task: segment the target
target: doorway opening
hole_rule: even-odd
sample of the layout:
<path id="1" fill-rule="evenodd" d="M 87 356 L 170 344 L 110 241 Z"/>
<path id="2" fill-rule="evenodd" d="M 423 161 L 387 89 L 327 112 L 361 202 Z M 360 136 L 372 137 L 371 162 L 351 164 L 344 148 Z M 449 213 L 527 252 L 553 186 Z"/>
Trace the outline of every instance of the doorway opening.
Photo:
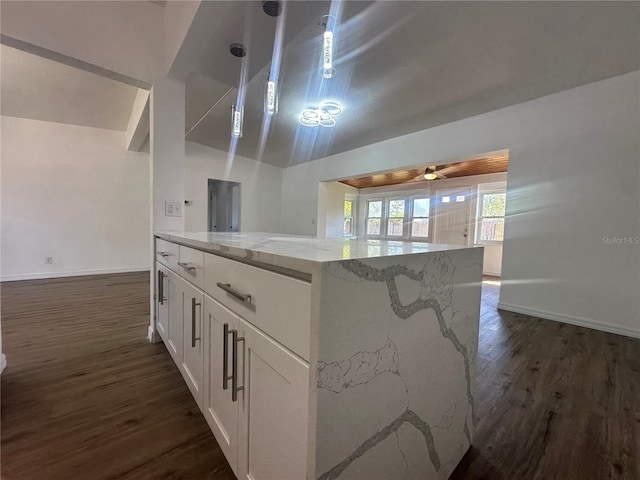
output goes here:
<path id="1" fill-rule="evenodd" d="M 336 194 L 319 197 L 318 222 L 319 228 L 326 215 L 326 224 L 338 224 L 338 219 L 350 227 L 332 234 L 375 240 L 391 240 L 460 245 L 465 246 L 480 245 L 484 246 L 483 274 L 488 281 L 499 282 L 502 271 L 502 253 L 503 249 L 509 154 L 508 150 L 500 150 L 436 165 L 423 163 L 389 171 L 373 172 L 361 177 L 344 179 L 325 185 L 325 190 Z M 435 172 L 435 179 L 426 177 L 427 170 Z M 341 201 L 345 203 L 344 209 L 340 208 Z"/>
<path id="2" fill-rule="evenodd" d="M 240 231 L 240 202 L 241 198 L 240 193 L 241 184 L 238 182 L 232 182 L 213 179 L 208 179 L 208 232 L 236 232 Z"/>

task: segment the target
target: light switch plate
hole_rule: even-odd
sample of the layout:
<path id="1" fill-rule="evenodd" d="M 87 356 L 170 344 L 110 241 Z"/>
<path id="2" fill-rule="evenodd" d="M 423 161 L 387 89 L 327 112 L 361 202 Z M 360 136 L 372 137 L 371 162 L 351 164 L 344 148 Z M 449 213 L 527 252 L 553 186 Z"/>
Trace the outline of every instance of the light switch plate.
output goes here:
<path id="1" fill-rule="evenodd" d="M 183 202 L 179 201 L 165 201 L 165 216 L 182 217 L 182 208 Z"/>

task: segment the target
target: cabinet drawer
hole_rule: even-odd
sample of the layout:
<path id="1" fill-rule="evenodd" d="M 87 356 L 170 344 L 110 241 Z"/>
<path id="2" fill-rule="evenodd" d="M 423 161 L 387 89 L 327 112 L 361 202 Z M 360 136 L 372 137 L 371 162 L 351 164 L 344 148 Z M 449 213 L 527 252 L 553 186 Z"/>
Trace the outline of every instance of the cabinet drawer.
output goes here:
<path id="1" fill-rule="evenodd" d="M 311 284 L 299 280 L 251 266 L 222 257 L 206 253 L 205 258 L 205 275 L 204 288 L 207 293 L 292 351 L 308 361 L 309 357 L 311 301 Z"/>
<path id="2" fill-rule="evenodd" d="M 177 264 L 179 260 L 179 246 L 176 244 L 157 238 L 156 238 L 155 242 L 156 250 L 156 260 L 159 262 L 177 272 L 178 267 Z"/>
<path id="3" fill-rule="evenodd" d="M 181 276 L 201 289 L 204 288 L 204 252 L 183 246 L 179 246 L 179 253 L 178 272 Z"/>

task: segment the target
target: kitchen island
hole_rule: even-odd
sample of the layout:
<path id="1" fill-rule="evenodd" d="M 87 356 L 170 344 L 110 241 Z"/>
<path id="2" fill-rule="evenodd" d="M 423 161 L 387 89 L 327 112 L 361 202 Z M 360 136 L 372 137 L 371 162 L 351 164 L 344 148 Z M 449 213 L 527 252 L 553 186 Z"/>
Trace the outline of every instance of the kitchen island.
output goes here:
<path id="1" fill-rule="evenodd" d="M 193 233 L 157 232 L 156 237 L 156 312 L 151 334 L 158 333 L 169 350 L 238 478 L 259 480 L 332 479 L 447 479 L 473 440 L 473 401 L 482 274 L 482 248 L 393 241 L 326 239 L 258 233 Z"/>

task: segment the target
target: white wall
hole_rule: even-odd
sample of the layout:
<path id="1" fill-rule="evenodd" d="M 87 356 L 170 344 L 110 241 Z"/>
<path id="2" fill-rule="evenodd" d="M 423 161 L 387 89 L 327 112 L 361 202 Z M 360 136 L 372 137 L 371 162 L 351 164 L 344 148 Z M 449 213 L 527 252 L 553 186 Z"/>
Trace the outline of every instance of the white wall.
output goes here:
<path id="1" fill-rule="evenodd" d="M 338 182 L 319 183 L 318 190 L 317 227 L 316 234 L 318 238 L 333 237 L 343 238 L 344 234 L 344 207 L 345 195 L 349 194 L 356 196 L 358 195 L 358 189 Z"/>
<path id="2" fill-rule="evenodd" d="M 144 153 L 128 152 L 124 149 L 125 132 L 1 116 L 1 129 L 2 236 L 1 243 L 2 267 L 1 280 L 60 276 L 78 274 L 149 269 L 149 155 Z M 53 265 L 44 265 L 45 256 L 53 256 Z"/>
<path id="3" fill-rule="evenodd" d="M 488 113 L 364 147 L 284 170 L 282 200 L 291 209 L 283 217 L 283 231 L 296 234 L 314 234 L 311 220 L 316 214 L 318 183 L 421 163 L 431 165 L 507 148 L 510 155 L 501 296 L 502 307 L 544 317 L 640 337 L 640 247 L 636 244 L 606 245 L 603 238 L 640 236 L 640 143 L 640 72 L 633 72 Z"/>
<path id="4" fill-rule="evenodd" d="M 228 175 L 226 174 L 228 153 L 192 142 L 186 142 L 185 193 L 185 199 L 193 203 L 185 208 L 185 231 L 207 231 L 208 199 L 208 179 L 226 180 L 241 183 L 240 220 L 240 231 L 267 232 L 281 232 L 281 203 L 282 169 L 271 165 L 239 156 L 235 157 Z"/>
<path id="5" fill-rule="evenodd" d="M 184 207 L 181 216 L 166 216 L 166 202 L 177 202 L 184 206 L 185 180 L 185 140 L 184 136 L 185 114 L 185 86 L 182 82 L 167 78 L 156 83 L 151 90 L 150 113 L 150 153 L 152 160 L 152 175 L 150 180 L 152 184 L 152 223 L 154 231 L 183 231 L 185 227 Z"/>

